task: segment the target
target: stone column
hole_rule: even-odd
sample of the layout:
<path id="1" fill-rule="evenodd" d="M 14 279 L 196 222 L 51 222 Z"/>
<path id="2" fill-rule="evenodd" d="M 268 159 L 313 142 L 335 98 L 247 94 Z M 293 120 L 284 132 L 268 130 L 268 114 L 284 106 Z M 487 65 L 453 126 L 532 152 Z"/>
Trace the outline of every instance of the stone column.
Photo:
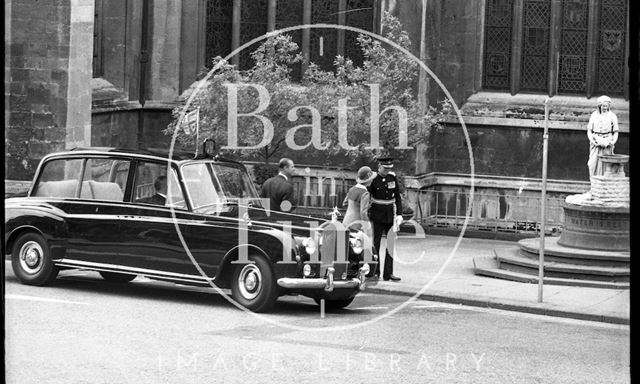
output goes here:
<path id="1" fill-rule="evenodd" d="M 10 19 L 6 21 L 9 29 L 5 39 L 8 68 L 5 67 L 5 87 L 9 89 L 8 106 L 4 107 L 8 115 L 8 121 L 5 126 L 5 179 L 27 180 L 31 178 L 39 161 L 44 155 L 70 147 L 90 145 L 91 109 L 91 89 L 93 41 L 93 22 L 94 0 L 39 1 L 33 0 L 12 0 L 4 6 Z"/>
<path id="2" fill-rule="evenodd" d="M 69 41 L 68 73 L 66 113 L 67 118 L 65 148 L 70 148 L 91 145 L 91 104 L 92 96 L 91 81 L 93 73 L 92 63 L 93 57 L 93 44 L 94 0 L 70 0 L 70 18 Z"/>
<path id="3" fill-rule="evenodd" d="M 150 81 L 148 91 L 148 101 L 156 101 L 163 102 L 175 100 L 179 96 L 180 80 L 181 37 L 182 1 L 176 0 L 152 1 L 151 22 L 151 34 L 152 38 L 150 42 L 151 52 L 149 72 Z"/>

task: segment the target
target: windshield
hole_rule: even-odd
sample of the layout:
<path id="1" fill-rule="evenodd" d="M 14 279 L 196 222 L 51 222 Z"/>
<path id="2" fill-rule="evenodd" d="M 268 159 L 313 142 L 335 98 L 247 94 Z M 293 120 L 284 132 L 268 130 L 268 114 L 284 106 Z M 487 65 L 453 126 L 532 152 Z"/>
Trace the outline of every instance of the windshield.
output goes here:
<path id="1" fill-rule="evenodd" d="M 210 213 L 213 212 L 225 212 L 229 211 L 229 204 L 233 205 L 238 203 L 240 199 L 251 199 L 254 204 L 259 204 L 259 199 L 256 190 L 247 173 L 242 167 L 225 164 L 217 164 L 206 162 L 183 165 L 182 169 L 185 185 L 191 200 L 194 211 Z"/>

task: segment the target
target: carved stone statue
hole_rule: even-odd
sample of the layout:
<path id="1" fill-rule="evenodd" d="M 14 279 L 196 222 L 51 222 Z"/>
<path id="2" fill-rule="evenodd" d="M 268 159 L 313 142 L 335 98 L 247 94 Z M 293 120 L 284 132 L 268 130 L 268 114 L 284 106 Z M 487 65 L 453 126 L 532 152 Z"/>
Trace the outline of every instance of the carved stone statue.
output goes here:
<path id="1" fill-rule="evenodd" d="M 618 121 L 616 115 L 610 110 L 611 100 L 608 96 L 602 95 L 597 100 L 598 107 L 592 114 L 589 121 L 587 129 L 587 133 L 590 143 L 590 150 L 589 159 L 587 163 L 590 176 L 604 175 L 602 164 L 598 159 L 598 155 L 612 155 L 615 144 L 618 138 Z"/>

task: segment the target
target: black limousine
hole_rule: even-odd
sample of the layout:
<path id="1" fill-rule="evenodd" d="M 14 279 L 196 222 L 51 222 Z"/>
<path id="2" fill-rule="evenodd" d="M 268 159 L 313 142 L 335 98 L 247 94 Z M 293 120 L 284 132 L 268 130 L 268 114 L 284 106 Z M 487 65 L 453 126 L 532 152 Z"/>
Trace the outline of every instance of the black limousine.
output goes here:
<path id="1" fill-rule="evenodd" d="M 84 148 L 48 155 L 41 161 L 27 196 L 5 199 L 5 251 L 11 254 L 12 267 L 18 279 L 24 284 L 45 285 L 53 282 L 61 269 L 77 269 L 97 271 L 107 281 L 126 283 L 139 276 L 182 284 L 229 288 L 236 303 L 254 312 L 270 311 L 279 295 L 298 294 L 325 301 L 327 308 L 341 308 L 350 304 L 358 292 L 363 291 L 372 253 L 371 243 L 362 232 L 348 230 L 329 220 L 270 211 L 264 206 L 243 164 L 208 154 L 179 153 L 111 148 Z"/>

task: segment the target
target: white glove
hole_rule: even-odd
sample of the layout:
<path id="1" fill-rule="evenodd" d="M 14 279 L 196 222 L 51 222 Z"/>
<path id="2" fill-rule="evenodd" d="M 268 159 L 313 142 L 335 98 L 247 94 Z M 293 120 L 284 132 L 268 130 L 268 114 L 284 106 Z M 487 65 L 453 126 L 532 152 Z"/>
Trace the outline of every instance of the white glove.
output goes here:
<path id="1" fill-rule="evenodd" d="M 399 215 L 395 217 L 394 221 L 393 230 L 396 232 L 400 231 L 399 230 L 399 228 L 403 221 L 403 217 L 400 215 Z"/>

